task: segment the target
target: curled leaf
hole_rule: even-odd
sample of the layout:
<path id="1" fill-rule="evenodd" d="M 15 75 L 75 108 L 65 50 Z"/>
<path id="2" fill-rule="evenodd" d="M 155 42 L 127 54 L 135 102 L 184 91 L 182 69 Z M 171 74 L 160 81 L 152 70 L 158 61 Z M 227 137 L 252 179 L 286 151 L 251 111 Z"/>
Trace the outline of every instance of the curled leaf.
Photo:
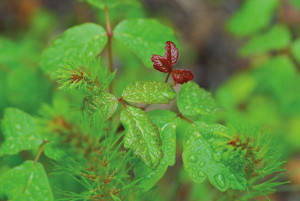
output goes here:
<path id="1" fill-rule="evenodd" d="M 193 79 L 193 75 L 192 71 L 181 69 L 177 69 L 172 71 L 172 77 L 175 82 L 179 84 L 182 84 L 192 80 Z"/>

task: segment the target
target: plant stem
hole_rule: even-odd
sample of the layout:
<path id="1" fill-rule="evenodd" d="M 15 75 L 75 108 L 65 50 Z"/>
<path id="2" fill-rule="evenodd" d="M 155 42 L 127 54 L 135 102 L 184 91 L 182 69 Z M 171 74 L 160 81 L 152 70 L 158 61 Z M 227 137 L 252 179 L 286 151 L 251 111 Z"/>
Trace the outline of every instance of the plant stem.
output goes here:
<path id="1" fill-rule="evenodd" d="M 112 47 L 112 37 L 113 33 L 112 32 L 110 20 L 109 15 L 109 10 L 107 6 L 105 8 L 106 29 L 108 38 L 108 61 L 109 69 L 112 74 L 113 70 L 113 64 Z M 111 85 L 109 87 L 109 91 L 113 90 L 112 89 L 112 82 Z"/>
<path id="2" fill-rule="evenodd" d="M 190 120 L 185 117 L 184 117 L 180 112 L 177 116 L 184 120 L 193 125 L 194 124 L 193 121 Z"/>
<path id="3" fill-rule="evenodd" d="M 171 72 L 169 73 L 168 74 L 166 78 L 165 82 L 168 82 L 168 80 L 170 76 Z"/>
<path id="4" fill-rule="evenodd" d="M 127 107 L 128 106 L 124 103 L 123 99 L 123 96 L 119 99 L 118 100 L 126 109 Z"/>
<path id="5" fill-rule="evenodd" d="M 45 144 L 49 142 L 47 141 L 43 141 L 43 142 L 40 148 L 38 153 L 35 158 L 33 166 L 34 168 L 36 164 L 44 150 Z"/>

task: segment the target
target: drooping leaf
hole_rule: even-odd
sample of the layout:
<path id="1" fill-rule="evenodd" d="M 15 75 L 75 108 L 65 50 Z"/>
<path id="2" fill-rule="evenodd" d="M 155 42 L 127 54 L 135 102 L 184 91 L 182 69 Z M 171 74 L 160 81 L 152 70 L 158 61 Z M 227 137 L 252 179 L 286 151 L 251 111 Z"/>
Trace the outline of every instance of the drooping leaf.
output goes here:
<path id="1" fill-rule="evenodd" d="M 99 115 L 101 119 L 102 118 L 107 120 L 108 119 L 113 115 L 117 108 L 118 104 L 118 100 L 111 94 L 105 91 L 103 91 L 99 92 L 99 93 L 85 97 L 83 101 L 83 110 L 89 115 L 94 115 L 92 114 Z"/>
<path id="2" fill-rule="evenodd" d="M 189 173 L 193 181 L 197 183 L 201 183 L 207 178 L 215 187 L 221 191 L 224 191 L 228 188 L 239 190 L 245 190 L 247 182 L 246 182 L 244 169 L 245 165 L 243 156 L 232 158 L 224 156 L 224 149 L 222 146 L 226 145 L 226 136 L 231 136 L 235 133 L 224 126 L 215 124 L 216 125 L 209 125 L 202 122 L 194 122 L 194 126 L 190 124 L 184 137 L 183 152 L 183 161 L 185 170 Z"/>
<path id="3" fill-rule="evenodd" d="M 291 52 L 293 56 L 298 62 L 299 64 L 300 62 L 300 39 L 298 39 L 292 44 L 291 51 Z"/>
<path id="4" fill-rule="evenodd" d="M 269 24 L 275 11 L 279 4 L 279 0 L 246 0 L 242 7 L 230 20 L 227 27 L 229 31 L 236 35 L 236 36 L 243 37 L 254 33 L 260 30 Z"/>
<path id="5" fill-rule="evenodd" d="M 159 164 L 157 168 L 153 170 L 140 161 L 135 166 L 135 179 L 140 180 L 137 185 L 142 188 L 146 191 L 153 187 L 164 175 L 169 165 L 171 166 L 175 164 L 176 142 L 176 133 L 175 131 L 176 127 L 173 121 L 176 117 L 175 113 L 165 110 L 156 110 L 148 112 L 149 116 L 153 121 L 159 128 L 162 141 L 162 147 L 164 155 Z"/>
<path id="6" fill-rule="evenodd" d="M 2 131 L 5 137 L 4 141 L 0 147 L 0 155 L 7 154 L 12 155 L 17 153 L 22 150 L 29 150 L 38 147 L 42 142 L 42 136 L 36 131 L 37 127 L 35 122 L 33 118 L 29 115 L 17 109 L 11 108 L 7 108 L 4 112 L 4 117 L 2 121 Z"/>
<path id="7" fill-rule="evenodd" d="M 187 82 L 193 80 L 193 75 L 192 71 L 187 70 L 183 69 L 177 69 L 173 70 L 171 74 L 174 81 L 179 84 L 182 84 Z"/>
<path id="8" fill-rule="evenodd" d="M 49 185 L 47 176 L 45 171 L 43 167 L 40 163 L 36 163 L 35 166 L 33 161 L 26 161 L 21 165 L 16 167 L 8 171 L 0 177 L 0 195 L 4 195 L 7 196 L 8 200 L 21 201 L 54 201 L 51 189 Z"/>
<path id="9" fill-rule="evenodd" d="M 122 94 L 124 100 L 133 103 L 158 104 L 166 104 L 176 97 L 176 93 L 174 89 L 172 88 L 171 84 L 161 81 L 140 81 L 138 82 L 134 82 L 128 85 L 124 90 Z"/>
<path id="10" fill-rule="evenodd" d="M 170 28 L 162 24 L 155 20 L 151 19 L 128 19 L 130 20 L 125 20 L 116 26 L 114 30 L 114 37 L 118 40 L 123 43 L 133 51 L 143 62 L 147 67 L 152 68 L 153 66 L 151 60 L 152 54 L 163 55 L 165 51 L 164 46 L 167 41 L 173 41 L 179 48 L 179 43 L 175 35 L 174 31 Z"/>
<path id="11" fill-rule="evenodd" d="M 132 106 L 128 106 L 123 109 L 120 116 L 120 120 L 125 129 L 124 145 L 126 149 L 133 149 L 135 155 L 139 157 L 147 166 L 153 169 L 157 167 L 163 155 L 161 144 L 162 144 L 158 128 L 144 111 L 138 108 Z"/>
<path id="12" fill-rule="evenodd" d="M 263 34 L 257 36 L 253 38 L 253 39 L 240 49 L 240 53 L 242 56 L 246 56 L 258 54 L 267 52 L 268 51 L 272 51 L 281 50 L 287 47 L 289 44 L 291 40 L 291 34 L 287 28 L 285 26 L 281 25 L 275 25 L 267 32 Z"/>
<path id="13" fill-rule="evenodd" d="M 86 23 L 71 28 L 64 32 L 62 36 L 54 41 L 52 45 L 46 49 L 43 53 L 40 65 L 44 72 L 51 75 L 51 77 L 55 79 L 57 75 L 57 70 L 62 69 L 63 67 L 71 62 L 77 63 L 81 63 L 83 59 L 93 58 L 102 51 L 105 46 L 107 42 L 107 36 L 106 32 L 104 28 L 96 24 L 92 23 Z"/>
<path id="14" fill-rule="evenodd" d="M 182 85 L 179 91 L 178 97 L 177 99 L 177 103 L 179 111 L 184 115 L 209 115 L 217 113 L 220 109 L 220 108 L 215 101 L 211 94 L 202 88 L 199 87 L 196 83 L 192 82 L 189 82 Z"/>
<path id="15" fill-rule="evenodd" d="M 114 8 L 118 6 L 123 4 L 134 5 L 139 5 L 139 2 L 136 0 L 80 0 L 78 1 L 85 2 L 86 2 L 92 6 L 99 9 L 103 9 L 107 6 L 109 8 Z"/>

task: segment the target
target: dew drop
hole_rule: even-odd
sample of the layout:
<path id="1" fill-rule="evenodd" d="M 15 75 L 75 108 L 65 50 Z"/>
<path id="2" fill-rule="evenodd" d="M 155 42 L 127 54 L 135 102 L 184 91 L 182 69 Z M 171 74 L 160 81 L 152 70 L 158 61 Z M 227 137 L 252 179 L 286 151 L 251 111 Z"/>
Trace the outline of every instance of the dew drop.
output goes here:
<path id="1" fill-rule="evenodd" d="M 205 162 L 203 161 L 202 161 L 199 163 L 200 167 L 204 167 L 205 166 Z"/>
<path id="2" fill-rule="evenodd" d="M 191 143 L 190 139 L 189 141 L 188 139 L 186 142 L 186 145 L 190 145 Z"/>
<path id="3" fill-rule="evenodd" d="M 219 154 L 213 154 L 213 158 L 216 162 L 220 162 L 221 160 L 221 158 Z"/>
<path id="4" fill-rule="evenodd" d="M 190 163 L 191 162 L 196 162 L 198 159 L 196 155 L 197 154 L 191 154 L 188 159 Z"/>
<path id="5" fill-rule="evenodd" d="M 198 174 L 200 177 L 204 177 L 205 175 L 205 173 L 204 172 L 200 170 L 198 173 Z"/>
<path id="6" fill-rule="evenodd" d="M 214 177 L 214 178 L 216 182 L 220 188 L 224 188 L 225 186 L 225 179 L 223 175 L 221 174 L 216 174 Z"/>

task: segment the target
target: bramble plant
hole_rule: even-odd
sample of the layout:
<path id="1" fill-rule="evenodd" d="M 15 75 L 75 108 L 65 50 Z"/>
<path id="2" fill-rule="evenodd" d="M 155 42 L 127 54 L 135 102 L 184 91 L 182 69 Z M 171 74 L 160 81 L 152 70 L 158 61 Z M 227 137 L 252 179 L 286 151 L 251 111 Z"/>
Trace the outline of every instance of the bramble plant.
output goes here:
<path id="1" fill-rule="evenodd" d="M 170 166 L 181 165 L 181 156 L 185 173 L 178 174 L 178 183 L 191 179 L 194 186 L 203 185 L 207 192 L 219 192 L 217 200 L 251 200 L 274 192 L 276 187 L 286 183 L 279 179 L 283 173 L 280 149 L 269 132 L 238 120 L 239 116 L 233 121 L 219 121 L 233 115 L 218 103 L 211 94 L 193 81 L 194 75 L 190 70 L 175 68 L 182 50 L 173 30 L 156 20 L 144 18 L 123 20 L 114 27 L 109 17 L 110 11 L 125 6 L 140 7 L 136 0 L 83 0 L 105 15 L 106 28 L 94 23 L 86 23 L 69 28 L 48 47 L 44 50 L 40 59 L 40 69 L 55 82 L 52 103 L 36 104 L 39 114 L 31 115 L 15 107 L 8 107 L 4 111 L 1 127 L 4 139 L 0 146 L 1 164 L 25 154 L 26 160 L 19 159 L 17 164 L 7 166 L 0 175 L 0 200 L 30 201 L 73 200 L 152 200 L 151 195 L 155 195 L 155 187 L 165 174 Z M 126 67 L 132 58 L 142 61 L 138 64 L 160 72 L 159 80 L 154 80 L 140 69 L 138 81 L 126 80 L 123 88 L 122 76 L 126 76 Z M 255 39 L 240 52 L 244 55 L 285 47 L 286 41 L 277 41 L 283 44 L 260 47 L 255 47 L 264 39 L 265 35 Z M 279 24 L 266 34 L 276 37 L 278 32 L 285 31 Z M 158 109 L 158 104 L 172 105 L 176 110 Z M 248 30 L 235 28 L 237 34 L 243 36 L 254 29 Z M 114 63 L 118 58 L 124 70 L 119 72 Z M 50 85 L 46 79 L 41 87 Z M 219 98 L 224 92 L 218 91 Z M 11 62 L 7 61 L 6 66 L 10 66 Z"/>

